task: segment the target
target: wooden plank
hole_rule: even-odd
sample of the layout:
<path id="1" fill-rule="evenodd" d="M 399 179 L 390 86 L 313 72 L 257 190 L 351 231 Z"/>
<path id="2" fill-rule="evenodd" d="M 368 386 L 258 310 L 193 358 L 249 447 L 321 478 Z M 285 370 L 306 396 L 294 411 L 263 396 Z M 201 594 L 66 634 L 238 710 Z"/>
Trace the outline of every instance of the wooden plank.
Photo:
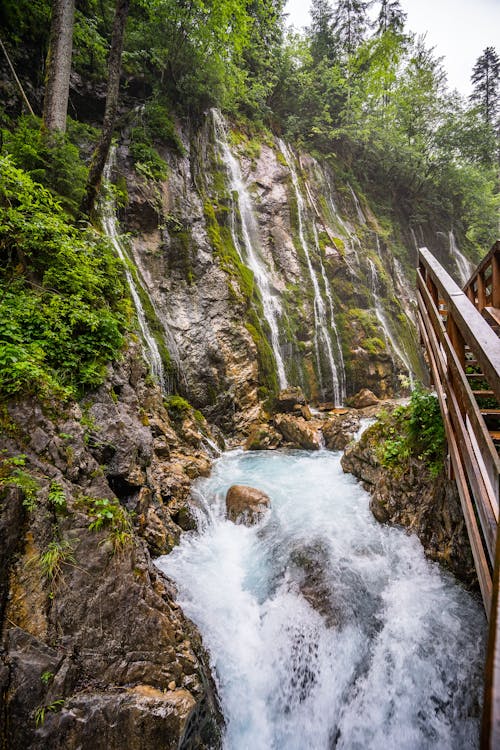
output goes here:
<path id="1" fill-rule="evenodd" d="M 489 630 L 485 677 L 485 690 L 483 702 L 483 711 L 481 733 L 481 750 L 498 750 L 500 746 L 500 593 L 500 533 L 497 539 L 496 555 L 489 622 Z"/>
<path id="2" fill-rule="evenodd" d="M 488 324 L 493 325 L 500 326 L 500 309 L 492 306 L 485 306 L 483 311 L 483 315 L 488 323 Z"/>

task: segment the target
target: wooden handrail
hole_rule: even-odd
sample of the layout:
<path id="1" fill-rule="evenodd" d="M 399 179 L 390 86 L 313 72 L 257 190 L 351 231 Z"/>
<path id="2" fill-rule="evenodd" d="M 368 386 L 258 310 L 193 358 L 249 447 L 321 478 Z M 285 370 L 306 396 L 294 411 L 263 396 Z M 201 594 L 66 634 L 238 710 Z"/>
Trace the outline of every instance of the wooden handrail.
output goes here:
<path id="1" fill-rule="evenodd" d="M 417 278 L 418 323 L 422 342 L 426 351 L 432 378 L 439 400 L 448 442 L 450 475 L 456 481 L 484 604 L 489 620 L 489 635 L 485 682 L 485 697 L 480 748 L 500 748 L 500 600 L 498 588 L 500 584 L 499 497 L 500 459 L 468 381 L 466 350 L 472 352 L 492 395 L 500 402 L 500 340 L 480 313 L 486 306 L 496 308 L 500 302 L 500 242 L 496 242 L 462 292 L 426 247 L 419 250 Z"/>
<path id="2" fill-rule="evenodd" d="M 496 240 L 489 252 L 480 263 L 464 287 L 464 292 L 477 309 L 482 312 L 485 307 L 490 306 L 494 308 L 500 308 L 500 240 Z"/>

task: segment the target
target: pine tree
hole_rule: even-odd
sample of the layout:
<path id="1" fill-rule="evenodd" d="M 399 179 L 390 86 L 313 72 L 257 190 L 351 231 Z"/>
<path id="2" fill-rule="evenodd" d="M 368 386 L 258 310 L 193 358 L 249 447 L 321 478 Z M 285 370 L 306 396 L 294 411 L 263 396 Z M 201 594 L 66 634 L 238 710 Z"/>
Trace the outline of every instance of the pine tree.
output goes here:
<path id="1" fill-rule="evenodd" d="M 338 0 L 334 18 L 334 30 L 338 36 L 339 40 L 345 51 L 348 55 L 352 54 L 361 43 L 368 24 L 367 9 L 369 4 L 367 0 Z"/>
<path id="2" fill-rule="evenodd" d="M 405 26 L 407 14 L 402 9 L 399 0 L 381 0 L 381 5 L 376 24 L 377 24 L 377 33 L 380 35 L 388 31 L 401 34 Z"/>
<path id="3" fill-rule="evenodd" d="M 311 53 L 316 63 L 325 58 L 329 60 L 333 60 L 335 56 L 336 42 L 335 34 L 333 29 L 334 17 L 334 13 L 329 0 L 312 0 L 310 13 L 312 22 L 309 31 L 311 42 Z"/>
<path id="4" fill-rule="evenodd" d="M 494 126 L 500 109 L 500 60 L 494 47 L 487 47 L 479 58 L 474 66 L 471 78 L 473 86 L 473 92 L 470 97 L 471 101 L 479 106 L 483 113 L 485 120 L 489 125 Z"/>
<path id="5" fill-rule="evenodd" d="M 66 125 L 71 66 L 73 33 L 75 4 L 73 0 L 53 0 L 49 47 L 46 64 L 45 92 L 43 114 L 43 127 L 50 132 L 59 131 L 63 133 L 66 129 Z"/>

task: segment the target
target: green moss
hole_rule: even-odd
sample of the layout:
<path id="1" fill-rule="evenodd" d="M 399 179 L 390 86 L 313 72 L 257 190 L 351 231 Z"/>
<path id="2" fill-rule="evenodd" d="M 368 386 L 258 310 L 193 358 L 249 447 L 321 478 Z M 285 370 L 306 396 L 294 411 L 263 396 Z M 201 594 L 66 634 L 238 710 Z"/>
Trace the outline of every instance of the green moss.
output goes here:
<path id="1" fill-rule="evenodd" d="M 176 394 L 168 397 L 163 401 L 170 417 L 175 421 L 182 421 L 189 413 L 192 407 L 186 399 Z"/>
<path id="2" fill-rule="evenodd" d="M 373 355 L 377 355 L 385 351 L 386 347 L 385 342 L 381 339 L 377 337 L 373 337 L 371 338 L 367 338 L 362 340 L 361 344 L 364 349 L 369 353 Z"/>
<path id="3" fill-rule="evenodd" d="M 251 310 L 250 321 L 244 324 L 252 338 L 257 349 L 257 353 L 259 365 L 259 395 L 263 400 L 267 408 L 272 408 L 272 403 L 278 392 L 279 386 L 276 371 L 276 365 L 274 355 L 270 345 L 266 337 L 263 332 L 259 319 L 255 312 Z"/>

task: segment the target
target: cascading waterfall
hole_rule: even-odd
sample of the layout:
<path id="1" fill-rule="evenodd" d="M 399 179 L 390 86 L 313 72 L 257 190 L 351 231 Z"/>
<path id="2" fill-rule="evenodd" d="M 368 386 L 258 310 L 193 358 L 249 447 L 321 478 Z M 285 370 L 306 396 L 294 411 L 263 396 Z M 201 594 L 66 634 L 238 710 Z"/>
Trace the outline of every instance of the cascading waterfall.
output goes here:
<path id="1" fill-rule="evenodd" d="M 217 460 L 211 477 L 198 481 L 194 496 L 200 510 L 201 532 L 183 537 L 179 546 L 156 563 L 177 584 L 179 604 L 200 629 L 211 660 L 226 723 L 223 750 L 441 750 L 447 748 L 471 750 L 479 745 L 479 718 L 486 623 L 480 602 L 425 558 L 419 541 L 401 530 L 376 523 L 369 510 L 369 496 L 352 477 L 341 472 L 340 454 L 327 451 L 251 452 L 234 451 Z M 226 521 L 223 497 L 231 484 L 256 485 L 271 497 L 270 516 L 251 528 Z"/>
<path id="2" fill-rule="evenodd" d="M 368 262 L 370 269 L 370 279 L 371 291 L 375 314 L 384 334 L 386 344 L 404 365 L 407 370 L 411 386 L 414 381 L 412 366 L 406 353 L 398 345 L 392 333 L 384 310 L 381 302 L 379 290 L 379 282 L 377 269 L 372 259 L 368 257 Z M 377 235 L 377 247 L 379 241 Z"/>
<path id="3" fill-rule="evenodd" d="M 219 110 L 213 109 L 212 114 L 216 143 L 230 179 L 230 189 L 237 197 L 237 209 L 233 206 L 231 221 L 231 230 L 233 242 L 242 262 L 250 268 L 254 275 L 255 281 L 261 297 L 264 315 L 268 323 L 271 335 L 271 344 L 276 363 L 279 383 L 281 389 L 286 388 L 288 383 L 280 347 L 278 322 L 283 313 L 279 297 L 270 283 L 269 272 L 259 254 L 258 247 L 258 231 L 252 207 L 252 201 L 243 179 L 239 162 L 232 153 L 229 146 L 226 124 Z M 241 232 L 243 248 L 239 237 L 238 226 Z"/>
<path id="4" fill-rule="evenodd" d="M 294 165 L 293 157 L 287 145 L 279 138 L 278 143 L 282 154 L 289 168 L 297 204 L 299 240 L 305 256 L 308 270 L 314 293 L 315 348 L 319 382 L 323 393 L 323 387 L 320 348 L 321 344 L 327 356 L 331 379 L 331 386 L 335 404 L 340 405 L 345 397 L 345 378 L 343 383 L 338 371 L 333 352 L 332 342 L 329 334 L 326 308 L 321 294 L 317 276 L 311 261 L 308 244 L 304 232 L 304 224 L 305 204 L 300 188 L 297 174 Z M 329 291 L 328 282 L 319 251 L 319 241 L 317 247 L 327 296 Z M 338 350 L 342 358 L 340 345 L 338 341 L 338 332 L 334 323 L 334 329 Z M 330 294 L 329 300 L 331 315 L 330 320 L 334 319 L 333 308 L 333 301 Z M 343 360 L 339 359 L 339 363 L 343 371 Z"/>
<path id="5" fill-rule="evenodd" d="M 362 209 L 358 198 L 351 185 L 349 184 L 347 185 L 353 199 L 355 206 L 359 222 L 362 224 L 366 224 L 366 218 Z"/>
<path id="6" fill-rule="evenodd" d="M 143 345 L 144 356 L 150 367 L 153 376 L 163 390 L 167 387 L 162 359 L 156 341 L 149 328 L 145 313 L 136 284 L 128 266 L 129 260 L 121 242 L 116 215 L 116 205 L 111 191 L 107 189 L 101 201 L 101 213 L 103 229 L 110 240 L 117 254 L 123 263 L 126 278 L 137 314 Z M 107 162 L 104 169 L 104 178 L 110 185 L 112 171 L 115 161 L 115 149 L 112 148 Z M 146 289 L 142 291 L 147 294 Z"/>
<path id="7" fill-rule="evenodd" d="M 473 270 L 473 264 L 463 255 L 458 246 L 453 232 L 451 229 L 448 235 L 450 255 L 455 261 L 460 277 L 461 285 L 464 285 L 469 279 Z"/>

